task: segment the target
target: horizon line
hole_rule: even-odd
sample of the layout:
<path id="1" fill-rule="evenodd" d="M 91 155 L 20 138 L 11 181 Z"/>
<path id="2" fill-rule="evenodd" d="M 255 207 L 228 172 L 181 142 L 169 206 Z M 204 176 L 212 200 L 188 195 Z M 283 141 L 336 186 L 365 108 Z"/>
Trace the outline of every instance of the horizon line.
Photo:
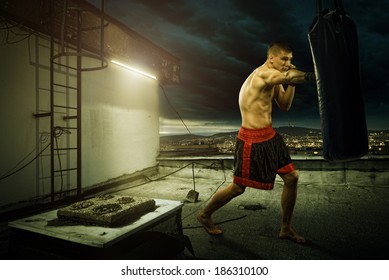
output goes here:
<path id="1" fill-rule="evenodd" d="M 215 134 L 220 134 L 224 133 L 225 134 L 230 133 L 234 133 L 239 131 L 239 127 L 237 130 L 213 132 L 203 132 L 193 133 L 189 133 L 171 132 L 173 133 L 165 132 L 159 132 L 159 136 L 161 137 L 168 136 L 204 136 L 202 137 L 217 135 Z M 317 128 L 301 126 L 284 126 L 280 125 L 282 126 L 274 126 L 275 129 L 280 128 L 286 128 L 284 127 L 291 128 L 300 128 L 316 130 L 322 131 L 322 128 Z M 368 127 L 367 132 L 376 131 L 382 132 L 385 131 L 389 131 L 389 127 L 388 129 L 369 129 Z"/>

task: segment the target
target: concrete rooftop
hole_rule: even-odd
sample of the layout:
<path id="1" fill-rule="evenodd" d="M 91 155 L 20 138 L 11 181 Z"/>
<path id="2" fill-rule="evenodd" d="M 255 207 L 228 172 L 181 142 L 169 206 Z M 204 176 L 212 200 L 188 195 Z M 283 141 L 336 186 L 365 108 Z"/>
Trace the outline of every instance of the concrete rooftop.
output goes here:
<path id="1" fill-rule="evenodd" d="M 157 173 L 149 174 L 143 178 L 110 190 L 116 194 L 184 201 L 188 193 L 194 186 L 199 195 L 199 201 L 194 203 L 186 202 L 183 207 L 182 218 L 184 233 L 191 241 L 195 256 L 186 250 L 185 254 L 188 258 L 211 259 L 264 259 L 275 260 L 294 259 L 298 260 L 389 259 L 389 180 L 389 172 L 385 168 L 387 161 L 378 163 L 378 167 L 367 166 L 374 163 L 363 161 L 342 168 L 321 162 L 311 164 L 306 162 L 296 163 L 300 176 L 299 185 L 299 193 L 293 219 L 294 228 L 309 241 L 304 245 L 296 244 L 290 241 L 278 239 L 281 212 L 280 199 L 282 188 L 282 181 L 278 177 L 273 191 L 265 191 L 247 188 L 246 192 L 215 213 L 214 220 L 225 231 L 223 235 L 217 237 L 208 235 L 196 220 L 196 214 L 209 200 L 217 189 L 229 184 L 232 174 L 230 159 L 223 164 L 225 170 L 220 168 L 220 159 L 207 158 L 206 160 L 197 160 L 192 167 L 193 158 L 182 161 L 173 160 L 167 161 L 161 160 Z M 194 182 L 192 175 L 193 169 L 195 177 Z"/>

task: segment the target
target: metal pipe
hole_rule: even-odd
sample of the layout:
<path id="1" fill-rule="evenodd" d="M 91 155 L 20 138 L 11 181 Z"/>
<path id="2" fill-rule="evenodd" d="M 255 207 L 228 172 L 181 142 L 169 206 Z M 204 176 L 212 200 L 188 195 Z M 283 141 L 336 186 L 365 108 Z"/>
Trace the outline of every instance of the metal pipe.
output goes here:
<path id="1" fill-rule="evenodd" d="M 193 189 L 195 192 L 195 182 L 194 167 L 194 162 L 192 162 L 192 173 L 193 185 Z"/>

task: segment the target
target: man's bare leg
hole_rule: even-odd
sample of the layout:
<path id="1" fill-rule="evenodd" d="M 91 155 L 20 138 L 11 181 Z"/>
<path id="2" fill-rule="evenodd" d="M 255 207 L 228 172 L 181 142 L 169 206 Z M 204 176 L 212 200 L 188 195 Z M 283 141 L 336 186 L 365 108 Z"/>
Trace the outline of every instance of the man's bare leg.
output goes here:
<path id="1" fill-rule="evenodd" d="M 214 212 L 222 207 L 230 201 L 235 197 L 241 194 L 245 191 L 245 187 L 232 183 L 228 186 L 218 191 L 213 197 L 210 202 L 203 210 L 198 213 L 197 218 L 198 220 L 203 226 L 207 232 L 212 235 L 219 235 L 224 232 L 214 224 L 211 217 Z"/>
<path id="2" fill-rule="evenodd" d="M 297 172 L 294 171 L 290 173 L 282 176 L 285 184 L 284 185 L 282 194 L 281 198 L 282 216 L 282 220 L 281 229 L 279 234 L 279 238 L 285 239 L 289 239 L 297 243 L 305 243 L 306 241 L 304 237 L 300 235 L 295 231 L 291 225 L 291 221 L 296 200 L 297 196 L 297 186 L 298 176 Z"/>

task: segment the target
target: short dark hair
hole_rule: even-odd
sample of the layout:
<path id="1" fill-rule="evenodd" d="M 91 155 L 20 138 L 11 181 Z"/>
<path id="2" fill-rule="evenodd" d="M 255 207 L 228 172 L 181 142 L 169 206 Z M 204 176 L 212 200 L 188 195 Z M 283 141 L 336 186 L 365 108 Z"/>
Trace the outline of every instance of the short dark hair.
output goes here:
<path id="1" fill-rule="evenodd" d="M 288 43 L 281 41 L 278 41 L 271 43 L 268 47 L 267 53 L 268 57 L 271 53 L 272 54 L 276 56 L 282 51 L 284 51 L 290 53 L 293 51 L 291 47 Z"/>

